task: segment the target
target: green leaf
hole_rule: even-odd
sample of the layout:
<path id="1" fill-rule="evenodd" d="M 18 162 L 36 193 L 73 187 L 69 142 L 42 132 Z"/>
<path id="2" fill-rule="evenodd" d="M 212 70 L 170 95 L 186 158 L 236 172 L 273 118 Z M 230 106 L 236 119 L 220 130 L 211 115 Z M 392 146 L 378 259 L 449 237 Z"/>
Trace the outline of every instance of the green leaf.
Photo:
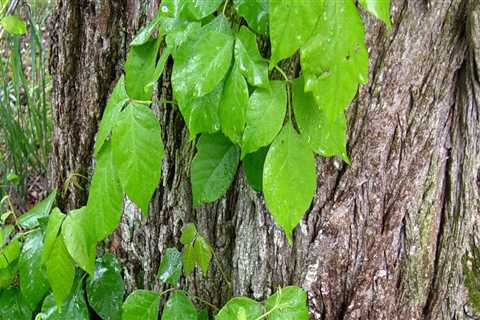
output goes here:
<path id="1" fill-rule="evenodd" d="M 31 229 L 39 225 L 39 219 L 43 218 L 48 216 L 52 208 L 56 198 L 57 192 L 56 187 L 46 198 L 42 200 L 31 209 L 20 217 L 18 220 L 18 224 L 24 228 Z"/>
<path id="2" fill-rule="evenodd" d="M 194 19 L 199 20 L 200 20 L 216 11 L 216 10 L 223 1 L 224 0 L 207 0 L 209 1 L 201 0 L 188 0 L 190 1 L 186 1 L 187 5 L 188 11 Z"/>
<path id="3" fill-rule="evenodd" d="M 94 155 L 96 156 L 101 149 L 104 143 L 117 121 L 119 115 L 122 109 L 129 100 L 128 96 L 125 89 L 124 75 L 118 81 L 109 99 L 101 120 L 98 132 L 96 136 Z"/>
<path id="4" fill-rule="evenodd" d="M 18 289 L 19 288 L 10 288 L 0 293 L 0 319 L 11 320 L 32 320 L 32 312 L 28 306 L 27 302 Z"/>
<path id="5" fill-rule="evenodd" d="M 96 165 L 89 191 L 89 195 L 86 208 L 86 212 L 88 219 L 92 224 L 90 228 L 94 228 L 95 238 L 98 241 L 103 240 L 115 230 L 120 221 L 123 209 L 123 202 L 124 196 L 116 168 L 113 164 L 111 142 L 107 141 L 96 157 Z"/>
<path id="6" fill-rule="evenodd" d="M 388 29 L 391 29 L 392 26 L 390 18 L 390 0 L 359 0 L 360 4 L 368 11 L 374 15 L 385 23 Z"/>
<path id="7" fill-rule="evenodd" d="M 65 246 L 63 238 L 59 235 L 54 242 L 49 256 L 46 265 L 48 279 L 54 295 L 57 306 L 61 306 L 62 302 L 68 297 L 71 291 L 75 275 L 75 268 L 74 263 Z"/>
<path id="8" fill-rule="evenodd" d="M 84 291 L 82 287 L 82 283 L 78 277 L 76 279 L 75 288 L 71 294 L 63 302 L 60 309 L 55 303 L 55 300 L 52 294 L 46 297 L 43 303 L 41 310 L 41 320 L 62 320 L 66 319 L 71 320 L 89 320 L 90 318 L 88 308 L 84 296 Z"/>
<path id="9" fill-rule="evenodd" d="M 264 147 L 253 153 L 246 155 L 243 161 L 244 167 L 244 171 L 248 182 L 253 189 L 258 192 L 262 192 L 263 178 L 263 169 L 266 156 L 268 151 L 268 147 Z"/>
<path id="10" fill-rule="evenodd" d="M 47 261 L 53 247 L 54 243 L 57 238 L 59 231 L 65 216 L 58 208 L 54 208 L 51 213 L 49 217 L 47 228 L 45 234 L 41 260 L 44 265 Z"/>
<path id="11" fill-rule="evenodd" d="M 128 296 L 122 307 L 122 320 L 136 320 L 140 319 L 145 320 L 157 320 L 159 308 L 160 300 L 160 295 L 157 293 L 145 290 L 136 290 Z"/>
<path id="12" fill-rule="evenodd" d="M 324 0 L 312 1 L 271 0 L 269 0 L 269 20 L 272 56 L 271 56 L 270 69 L 280 61 L 293 55 L 311 37 L 315 27 L 321 16 Z M 353 3 L 351 0 L 339 0 L 342 1 L 349 1 Z M 338 2 L 328 0 L 325 2 Z"/>
<path id="13" fill-rule="evenodd" d="M 191 243 L 196 238 L 197 234 L 197 230 L 194 224 L 193 223 L 189 223 L 189 224 L 184 225 L 181 230 L 181 233 L 180 242 L 185 245 Z"/>
<path id="14" fill-rule="evenodd" d="M 236 172 L 239 161 L 239 148 L 230 142 L 226 137 L 221 134 L 215 134 L 213 135 L 202 135 L 197 145 L 197 153 L 192 161 L 191 170 L 191 180 L 192 186 L 193 206 L 196 207 L 201 203 L 212 202 L 218 199 L 226 192 L 233 180 Z"/>
<path id="15" fill-rule="evenodd" d="M 247 123 L 244 133 L 242 151 L 242 160 L 246 154 L 257 151 L 261 147 L 269 145 L 281 129 L 285 118 L 287 97 L 285 85 L 284 81 L 272 81 L 269 89 L 257 88 L 250 97 L 246 115 Z"/>
<path id="16" fill-rule="evenodd" d="M 20 244 L 18 239 L 16 239 L 12 241 L 5 247 L 0 251 L 0 269 L 5 268 L 6 268 L 18 258 L 20 254 Z"/>
<path id="17" fill-rule="evenodd" d="M 195 307 L 188 297 L 185 292 L 180 290 L 175 290 L 171 295 L 164 307 L 162 315 L 161 320 L 197 320 L 198 315 Z"/>
<path id="18" fill-rule="evenodd" d="M 10 235 L 14 229 L 13 225 L 7 225 L 2 228 L 0 228 L 0 250 L 6 244 L 8 239 Z"/>
<path id="19" fill-rule="evenodd" d="M 207 320 L 211 319 L 209 317 L 208 309 L 206 308 L 203 309 L 198 312 L 198 320 Z"/>
<path id="20" fill-rule="evenodd" d="M 143 105 L 132 103 L 122 112 L 112 134 L 112 145 L 113 159 L 123 189 L 130 199 L 137 204 L 145 215 L 148 215 L 148 204 L 159 182 L 161 174 L 161 164 L 164 154 L 164 149 L 161 137 L 161 131 L 159 122 L 152 110 Z"/>
<path id="21" fill-rule="evenodd" d="M 194 248 L 194 254 L 196 263 L 199 265 L 203 273 L 206 274 L 208 271 L 209 266 L 212 256 L 212 249 L 206 239 L 201 236 L 197 236 L 196 241 L 195 239 L 193 250 Z"/>
<path id="22" fill-rule="evenodd" d="M 182 270 L 182 254 L 175 248 L 167 248 L 162 258 L 161 263 L 159 267 L 157 275 L 160 279 L 163 282 L 174 285 L 177 284 L 180 278 Z"/>
<path id="23" fill-rule="evenodd" d="M 96 251 L 95 231 L 92 229 L 91 220 L 89 222 L 85 206 L 81 208 L 77 209 L 70 212 L 65 219 L 62 226 L 62 235 L 68 252 L 76 263 L 89 274 L 93 274 L 95 261 Z M 49 255 L 52 256 L 53 252 Z"/>
<path id="24" fill-rule="evenodd" d="M 165 65 L 169 57 L 172 52 L 172 50 L 170 47 L 166 47 L 163 51 L 156 66 L 154 74 L 152 75 L 152 79 L 150 79 L 150 82 L 146 85 L 145 90 L 146 91 L 150 90 L 150 88 L 153 88 L 158 81 L 160 77 L 164 70 Z"/>
<path id="25" fill-rule="evenodd" d="M 18 268 L 18 264 L 19 263 L 15 262 L 6 267 L 7 268 L 0 268 L 0 289 L 9 287 L 17 275 Z"/>
<path id="26" fill-rule="evenodd" d="M 171 48 L 173 57 L 176 57 L 176 53 L 179 47 L 189 39 L 195 36 L 200 32 L 201 28 L 201 22 L 192 22 L 181 20 L 180 21 L 176 21 L 174 25 L 170 26 L 165 26 L 165 28 L 168 28 L 168 32 L 165 38 L 166 43 L 168 48 Z"/>
<path id="27" fill-rule="evenodd" d="M 305 291 L 298 287 L 292 286 L 280 289 L 274 294 L 268 298 L 266 302 L 267 312 L 271 312 L 269 315 L 268 320 L 289 320 L 293 319 L 298 320 L 309 320 L 306 302 L 307 297 Z"/>
<path id="28" fill-rule="evenodd" d="M 263 306 L 259 303 L 253 300 L 246 297 L 235 297 L 227 302 L 223 308 L 218 313 L 215 318 L 217 320 L 231 320 L 235 319 L 242 320 L 255 320 L 260 318 L 264 314 L 264 310 Z"/>
<path id="29" fill-rule="evenodd" d="M 202 30 L 205 34 L 205 32 L 214 31 L 223 33 L 228 36 L 232 36 L 232 30 L 230 21 L 227 19 L 225 15 L 221 14 L 220 14 L 212 20 L 205 25 L 203 26 Z"/>
<path id="30" fill-rule="evenodd" d="M 153 39 L 141 45 L 130 47 L 126 62 L 124 66 L 125 72 L 125 85 L 126 91 L 129 97 L 135 100 L 147 101 L 151 100 L 153 89 L 152 87 L 148 87 L 146 92 L 145 89 L 146 85 L 150 82 L 155 72 L 156 60 L 160 41 Z"/>
<path id="31" fill-rule="evenodd" d="M 9 15 L 11 16 L 6 16 L 2 19 L 0 23 L 4 29 L 8 32 L 12 34 L 19 35 L 25 34 L 27 30 L 26 25 L 24 21 L 18 17 L 14 15 Z"/>
<path id="32" fill-rule="evenodd" d="M 31 310 L 35 310 L 37 306 L 43 299 L 48 292 L 50 288 L 45 270 L 41 260 L 43 245 L 43 237 L 41 231 L 36 231 L 29 234 L 26 239 L 22 247 L 22 251 L 20 255 L 19 262 L 20 290 L 22 294 L 26 299 Z"/>
<path id="33" fill-rule="evenodd" d="M 124 282 L 121 273 L 121 267 L 115 257 L 111 254 L 107 253 L 102 257 L 97 259 L 95 271 L 93 277 L 89 276 L 86 285 L 87 296 L 89 304 L 103 320 L 116 320 L 121 318 L 121 310 L 123 299 L 125 293 Z"/>
<path id="34" fill-rule="evenodd" d="M 139 46 L 144 44 L 148 42 L 150 39 L 155 30 L 158 26 L 159 25 L 162 18 L 161 14 L 157 14 L 147 25 L 143 27 L 135 37 L 130 44 L 132 46 Z"/>
<path id="35" fill-rule="evenodd" d="M 219 116 L 222 130 L 225 135 L 233 142 L 240 145 L 241 143 L 246 121 L 246 110 L 248 105 L 249 95 L 247 83 L 239 71 L 239 70 L 236 64 L 230 72 L 226 79 L 222 97 L 219 108 Z"/>
<path id="36" fill-rule="evenodd" d="M 182 259 L 184 271 L 187 276 L 192 272 L 195 266 L 195 255 L 193 245 L 189 243 L 185 245 L 182 254 Z"/>
<path id="37" fill-rule="evenodd" d="M 243 25 L 236 36 L 234 51 L 235 60 L 239 67 L 240 71 L 246 78 L 248 82 L 253 86 L 265 88 L 269 87 L 268 78 L 268 66 L 263 57 L 259 53 L 256 40 L 256 36 Z"/>
<path id="38" fill-rule="evenodd" d="M 274 141 L 267 154 L 265 161 L 263 177 L 263 190 L 267 207 L 279 225 L 284 229 L 288 239 L 291 243 L 291 234 L 296 225 L 299 223 L 305 212 L 309 207 L 316 190 L 316 166 L 314 156 L 306 144 L 295 131 L 290 122 L 288 122 Z"/>
<path id="39" fill-rule="evenodd" d="M 234 0 L 234 2 L 238 15 L 244 18 L 247 22 L 249 27 L 253 29 L 255 32 L 260 33 L 264 35 L 268 35 L 268 0 Z"/>

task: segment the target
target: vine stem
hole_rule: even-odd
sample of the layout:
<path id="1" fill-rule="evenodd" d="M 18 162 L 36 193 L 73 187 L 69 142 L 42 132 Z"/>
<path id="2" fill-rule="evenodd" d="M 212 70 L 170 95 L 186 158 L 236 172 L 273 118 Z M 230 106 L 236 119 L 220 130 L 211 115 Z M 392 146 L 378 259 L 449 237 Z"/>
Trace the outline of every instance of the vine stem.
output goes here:
<path id="1" fill-rule="evenodd" d="M 265 318 L 270 314 L 277 309 L 278 309 L 278 305 L 275 305 L 274 307 L 267 312 L 256 318 L 255 320 L 260 320 Z"/>
<path id="2" fill-rule="evenodd" d="M 227 5 L 228 5 L 229 0 L 225 0 L 224 6 L 223 7 L 222 14 L 225 15 Z"/>
<path id="3" fill-rule="evenodd" d="M 176 290 L 178 288 L 173 287 L 168 289 L 167 289 L 159 293 L 161 296 L 172 291 Z"/>
<path id="4" fill-rule="evenodd" d="M 164 99 L 156 101 L 160 104 L 166 104 L 177 105 L 177 102 L 173 100 L 165 100 Z"/>
<path id="5" fill-rule="evenodd" d="M 274 68 L 280 73 L 287 83 L 291 82 L 290 81 L 288 77 L 284 71 L 277 65 L 276 64 Z"/>
<path id="6" fill-rule="evenodd" d="M 219 308 L 206 300 L 190 293 L 188 292 L 186 292 L 190 298 L 197 300 L 213 309 L 218 312 Z"/>

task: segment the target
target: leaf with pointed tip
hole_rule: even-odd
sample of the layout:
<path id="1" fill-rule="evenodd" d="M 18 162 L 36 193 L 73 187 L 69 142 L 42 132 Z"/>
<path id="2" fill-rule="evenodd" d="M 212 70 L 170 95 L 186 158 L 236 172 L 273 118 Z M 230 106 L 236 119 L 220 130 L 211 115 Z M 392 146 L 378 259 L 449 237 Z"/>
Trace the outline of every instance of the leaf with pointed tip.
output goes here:
<path id="1" fill-rule="evenodd" d="M 0 251 L 0 269 L 6 268 L 18 258 L 21 250 L 19 241 L 18 239 L 14 239 L 6 246 Z"/>
<path id="2" fill-rule="evenodd" d="M 41 259 L 43 264 L 46 264 L 47 261 L 56 239 L 58 235 L 63 221 L 65 216 L 58 208 L 54 208 L 50 214 L 48 223 L 44 238 L 43 244 L 42 255 Z"/>
<path id="3" fill-rule="evenodd" d="M 195 266 L 195 256 L 193 246 L 191 243 L 185 245 L 182 254 L 182 259 L 184 271 L 187 276 L 192 272 Z"/>
<path id="4" fill-rule="evenodd" d="M 201 22 L 191 22 L 183 20 L 175 21 L 174 25 L 168 26 L 163 27 L 169 30 L 166 35 L 165 39 L 167 47 L 171 48 L 172 52 L 172 56 L 175 57 L 178 50 L 187 40 L 195 36 L 201 32 Z"/>
<path id="5" fill-rule="evenodd" d="M 136 290 L 128 296 L 124 303 L 122 307 L 122 320 L 135 320 L 139 319 L 146 320 L 157 320 L 159 308 L 160 300 L 160 295 L 154 292 L 146 290 Z"/>
<path id="6" fill-rule="evenodd" d="M 148 204 L 159 182 L 161 174 L 161 164 L 164 154 L 164 149 L 161 137 L 161 131 L 159 122 L 152 110 L 141 104 L 132 103 L 121 113 L 118 121 L 112 132 L 112 148 L 113 162 L 117 171 L 123 189 L 130 199 L 137 204 L 145 215 L 148 215 Z"/>
<path id="7" fill-rule="evenodd" d="M 253 189 L 258 192 L 262 192 L 263 178 L 263 169 L 266 156 L 268 151 L 268 147 L 263 147 L 253 153 L 247 154 L 243 160 L 244 167 L 244 171 L 248 182 Z"/>
<path id="8" fill-rule="evenodd" d="M 46 198 L 42 200 L 26 213 L 21 216 L 18 220 L 18 224 L 24 228 L 31 229 L 39 225 L 39 219 L 44 218 L 48 216 L 52 208 L 56 198 L 57 192 L 56 187 Z"/>
<path id="9" fill-rule="evenodd" d="M 248 82 L 253 86 L 267 88 L 269 84 L 268 81 L 268 66 L 263 57 L 259 53 L 256 40 L 256 36 L 249 30 L 246 27 L 242 26 L 236 36 L 234 51 L 235 61 L 238 66 L 240 71 L 246 78 Z"/>
<path id="10" fill-rule="evenodd" d="M 139 46 L 144 44 L 150 40 L 151 36 L 154 32 L 160 23 L 162 16 L 158 13 L 146 26 L 141 29 L 135 37 L 130 44 L 132 46 Z"/>
<path id="11" fill-rule="evenodd" d="M 234 0 L 235 7 L 239 16 L 243 17 L 247 22 L 249 27 L 256 32 L 264 35 L 268 35 L 268 0 Z"/>
<path id="12" fill-rule="evenodd" d="M 288 122 L 273 142 L 266 156 L 263 175 L 263 191 L 267 207 L 273 216 L 275 220 L 284 230 L 290 243 L 292 231 L 299 222 L 310 205 L 316 190 L 316 168 L 314 156 L 306 144 L 296 132 L 291 123 L 292 122 Z"/>
<path id="13" fill-rule="evenodd" d="M 224 0 L 207 0 L 209 1 L 201 0 L 190 0 L 186 1 L 189 14 L 186 14 L 185 17 L 192 17 L 197 20 L 200 20 L 206 17 L 216 11 L 219 6 Z"/>
<path id="14" fill-rule="evenodd" d="M 197 230 L 194 224 L 193 223 L 189 223 L 189 224 L 184 225 L 181 230 L 181 233 L 180 242 L 185 245 L 190 243 L 194 240 L 197 235 Z"/>
<path id="15" fill-rule="evenodd" d="M 307 306 L 307 299 L 306 292 L 301 288 L 293 286 L 279 289 L 276 293 L 269 297 L 266 302 L 267 312 L 270 312 L 268 319 L 271 320 L 289 320 L 293 319 L 298 320 L 308 320 L 309 318 Z"/>
<path id="16" fill-rule="evenodd" d="M 391 29 L 392 23 L 391 25 L 390 14 L 390 0 L 359 0 L 360 4 L 368 11 L 379 19 L 385 23 L 388 29 Z"/>
<path id="17" fill-rule="evenodd" d="M 193 206 L 196 207 L 202 203 L 213 202 L 222 196 L 228 189 L 234 178 L 239 161 L 239 148 L 230 142 L 226 137 L 221 134 L 216 134 L 212 135 L 202 135 L 197 145 L 197 153 L 192 161 L 191 170 L 191 180 L 192 186 Z"/>
<path id="18" fill-rule="evenodd" d="M 0 319 L 11 320 L 32 320 L 32 312 L 29 307 L 26 300 L 22 295 L 19 289 L 13 287 L 0 292 Z"/>
<path id="19" fill-rule="evenodd" d="M 263 306 L 259 303 L 249 298 L 245 297 L 235 297 L 227 302 L 223 308 L 218 313 L 215 318 L 217 320 L 229 320 L 234 319 L 251 320 L 255 320 L 260 318 L 264 314 L 264 310 Z"/>
<path id="20" fill-rule="evenodd" d="M 168 47 L 166 47 L 162 52 L 162 53 L 157 63 L 154 73 L 152 77 L 145 87 L 145 91 L 149 91 L 151 87 L 153 90 L 153 88 L 158 81 L 164 70 L 165 65 L 172 51 L 172 48 Z"/>
<path id="21" fill-rule="evenodd" d="M 171 295 L 164 307 L 162 315 L 161 320 L 197 320 L 198 315 L 197 310 L 184 291 L 176 290 Z"/>
<path id="22" fill-rule="evenodd" d="M 162 258 L 158 271 L 157 275 L 160 279 L 163 282 L 174 285 L 177 284 L 180 278 L 182 270 L 182 254 L 175 248 L 167 248 Z"/>
<path id="23" fill-rule="evenodd" d="M 198 236 L 194 244 L 194 254 L 196 263 L 200 266 L 200 268 L 205 275 L 208 271 L 209 266 L 212 256 L 212 249 L 207 241 L 204 237 L 200 236 Z"/>
<path id="24" fill-rule="evenodd" d="M 281 129 L 285 118 L 287 97 L 285 85 L 284 81 L 271 81 L 269 89 L 257 88 L 250 97 L 246 115 L 246 126 L 243 138 L 242 151 L 242 160 L 246 154 L 257 151 L 261 147 L 269 145 Z"/>

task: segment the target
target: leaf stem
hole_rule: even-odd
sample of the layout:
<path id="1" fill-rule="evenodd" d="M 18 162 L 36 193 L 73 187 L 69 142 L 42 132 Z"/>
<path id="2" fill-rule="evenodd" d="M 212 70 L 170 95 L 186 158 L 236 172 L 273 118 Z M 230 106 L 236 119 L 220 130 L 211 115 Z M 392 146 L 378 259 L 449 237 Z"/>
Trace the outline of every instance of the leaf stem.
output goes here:
<path id="1" fill-rule="evenodd" d="M 225 15 L 227 5 L 228 5 L 229 0 L 225 0 L 224 6 L 223 7 L 222 14 Z"/>
<path id="2" fill-rule="evenodd" d="M 173 100 L 167 100 L 164 99 L 156 101 L 160 104 L 166 104 L 177 105 L 177 102 Z"/>
<path id="3" fill-rule="evenodd" d="M 178 288 L 173 287 L 168 289 L 167 289 L 159 293 L 161 295 L 163 295 L 172 291 L 176 290 Z"/>
<path id="4" fill-rule="evenodd" d="M 260 320 L 265 318 L 274 311 L 278 308 L 278 305 L 275 305 L 274 307 L 265 313 L 255 319 L 256 320 Z"/>
<path id="5" fill-rule="evenodd" d="M 204 299 L 192 294 L 188 292 L 186 292 L 190 298 L 197 300 L 213 309 L 216 311 L 220 310 L 219 309 L 218 307 L 209 302 Z"/>
<path id="6" fill-rule="evenodd" d="M 285 81 L 289 83 L 290 81 L 285 72 L 277 65 L 276 64 L 274 68 L 281 74 Z"/>

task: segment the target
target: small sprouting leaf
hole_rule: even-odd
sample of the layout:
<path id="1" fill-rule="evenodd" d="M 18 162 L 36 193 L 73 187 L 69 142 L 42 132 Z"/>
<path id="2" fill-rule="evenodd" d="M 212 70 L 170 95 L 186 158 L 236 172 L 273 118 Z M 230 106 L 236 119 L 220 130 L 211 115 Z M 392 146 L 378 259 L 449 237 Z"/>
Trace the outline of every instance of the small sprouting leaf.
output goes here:
<path id="1" fill-rule="evenodd" d="M 274 141 L 267 154 L 265 161 L 263 177 L 263 190 L 267 207 L 277 222 L 284 230 L 290 243 L 292 231 L 299 222 L 310 205 L 316 190 L 316 168 L 314 156 L 312 152 L 297 133 L 290 122 L 288 122 Z"/>
<path id="2" fill-rule="evenodd" d="M 227 302 L 223 308 L 218 313 L 215 318 L 217 320 L 230 320 L 234 319 L 251 320 L 255 320 L 260 318 L 264 313 L 264 307 L 259 303 L 249 298 L 245 297 L 235 297 Z"/>
<path id="3" fill-rule="evenodd" d="M 96 157 L 96 163 L 95 170 L 90 187 L 86 210 L 88 216 L 88 220 L 92 223 L 91 228 L 94 228 L 95 238 L 98 241 L 103 240 L 115 230 L 119 223 L 121 218 L 123 207 L 123 202 L 124 196 L 116 168 L 113 164 L 111 142 L 107 141 Z"/>
<path id="4" fill-rule="evenodd" d="M 276 293 L 269 297 L 266 302 L 267 312 L 271 312 L 268 318 L 270 320 L 288 320 L 292 319 L 299 320 L 309 320 L 308 311 L 306 302 L 307 298 L 306 293 L 303 289 L 293 286 L 279 289 Z"/>
<path id="5" fill-rule="evenodd" d="M 242 159 L 246 154 L 257 151 L 261 147 L 269 145 L 281 129 L 285 118 L 287 97 L 285 85 L 284 81 L 272 81 L 268 89 L 257 88 L 250 97 L 246 115 L 247 123 L 244 134 L 242 149 Z"/>
<path id="6" fill-rule="evenodd" d="M 23 296 L 18 288 L 10 288 L 0 292 L 0 319 L 11 320 L 32 320 L 32 312 L 28 305 L 26 300 Z"/>
<path id="7" fill-rule="evenodd" d="M 244 167 L 244 171 L 248 182 L 253 189 L 258 192 L 262 192 L 263 178 L 263 169 L 266 156 L 268 151 L 268 147 L 263 147 L 253 153 L 247 154 L 243 160 Z"/>
<path id="8" fill-rule="evenodd" d="M 60 309 L 55 303 L 54 296 L 51 294 L 46 297 L 42 305 L 41 312 L 37 317 L 43 320 L 61 320 L 65 319 L 72 320 L 90 320 L 89 312 L 84 296 L 84 291 L 82 287 L 82 283 L 79 278 L 77 278 L 74 285 L 75 289 L 73 291 L 63 302 Z"/>
<path id="9" fill-rule="evenodd" d="M 6 16 L 2 19 L 0 23 L 4 29 L 8 32 L 12 34 L 19 35 L 25 34 L 27 30 L 26 25 L 24 21 L 18 17 L 14 15 L 9 15 L 11 16 Z"/>
<path id="10" fill-rule="evenodd" d="M 391 23 L 390 16 L 390 0 L 359 0 L 360 4 L 368 11 L 374 15 L 385 23 L 388 29 L 390 29 L 392 25 Z"/>
<path id="11" fill-rule="evenodd" d="M 175 248 L 167 248 L 162 258 L 160 266 L 157 274 L 161 281 L 172 285 L 177 284 L 180 278 L 182 270 L 182 254 Z"/>
<path id="12" fill-rule="evenodd" d="M 37 220 L 48 216 L 52 208 L 56 198 L 57 193 L 57 189 L 54 189 L 46 198 L 42 200 L 31 209 L 20 217 L 18 220 L 18 224 L 24 228 L 31 229 L 39 225 L 39 221 Z"/>
<path id="13" fill-rule="evenodd" d="M 209 1 L 201 0 L 189 0 L 191 1 L 186 1 L 187 5 L 188 11 L 194 19 L 199 20 L 200 20 L 206 17 L 211 14 L 215 11 L 223 1 L 224 0 L 207 0 Z"/>
<path id="14" fill-rule="evenodd" d="M 20 244 L 18 239 L 16 239 L 12 241 L 5 247 L 0 251 L 0 269 L 5 268 L 6 268 L 19 257 L 21 248 L 20 249 Z"/>
<path id="15" fill-rule="evenodd" d="M 269 84 L 268 81 L 268 66 L 263 57 L 259 53 L 256 40 L 256 36 L 243 25 L 236 36 L 234 51 L 235 61 L 239 68 L 241 73 L 245 76 L 248 82 L 253 86 L 267 88 Z"/>
<path id="16" fill-rule="evenodd" d="M 101 316 L 103 320 L 117 320 L 121 318 L 121 308 L 125 291 L 124 284 L 121 273 L 121 268 L 116 258 L 111 254 L 107 253 L 96 261 L 96 266 L 94 275 L 89 277 L 86 284 L 86 288 L 89 305 L 94 309 L 97 314 Z"/>
<path id="17" fill-rule="evenodd" d="M 215 134 L 213 135 L 202 135 L 197 145 L 198 152 L 192 162 L 191 169 L 191 180 L 192 186 L 193 206 L 196 207 L 201 203 L 212 202 L 218 199 L 226 192 L 233 180 L 236 172 L 239 161 L 239 148 L 230 142 L 226 137 L 221 134 Z"/>
<path id="18" fill-rule="evenodd" d="M 231 70 L 228 76 L 227 76 L 219 109 L 219 115 L 222 131 L 231 141 L 239 145 L 241 144 L 245 125 L 246 110 L 248 105 L 249 95 L 248 87 L 247 83 L 239 71 L 238 67 L 236 64 Z"/>
<path id="19" fill-rule="evenodd" d="M 69 295 L 71 291 L 74 280 L 75 272 L 75 265 L 65 246 L 63 238 L 59 235 L 54 242 L 49 256 L 46 265 L 48 279 L 54 295 L 57 306 L 60 307 L 62 303 Z"/>
<path id="20" fill-rule="evenodd" d="M 149 41 L 151 36 L 156 29 L 160 23 L 162 16 L 158 13 L 148 24 L 141 29 L 135 37 L 130 44 L 132 46 L 139 46 L 144 44 Z"/>
<path id="21" fill-rule="evenodd" d="M 136 290 L 128 296 L 124 303 L 122 307 L 122 320 L 135 320 L 139 319 L 146 320 L 157 320 L 159 308 L 160 300 L 161 296 L 157 293 L 151 291 L 143 290 Z"/>
<path id="22" fill-rule="evenodd" d="M 234 3 L 239 16 L 243 17 L 247 22 L 249 27 L 253 29 L 255 32 L 260 33 L 264 35 L 268 35 L 268 0 L 234 0 Z"/>
<path id="23" fill-rule="evenodd" d="M 49 217 L 48 223 L 44 238 L 41 260 L 44 265 L 47 261 L 53 247 L 55 241 L 59 233 L 60 228 L 65 217 L 65 215 L 58 208 L 54 208 L 51 213 Z"/>
<path id="24" fill-rule="evenodd" d="M 35 310 L 38 305 L 49 291 L 49 285 L 46 273 L 41 261 L 43 243 L 42 234 L 40 231 L 36 231 L 28 235 L 22 247 L 22 251 L 19 258 L 19 264 L 20 287 L 22 295 L 26 298 L 28 304 L 31 310 Z"/>
<path id="25" fill-rule="evenodd" d="M 159 122 L 152 110 L 144 105 L 132 103 L 120 114 L 117 124 L 113 129 L 112 138 L 112 148 L 113 160 L 123 189 L 130 199 L 137 204 L 145 215 L 148 215 L 148 204 L 159 182 L 161 174 L 161 164 L 164 154 L 164 149 L 161 137 L 161 131 Z"/>
<path id="26" fill-rule="evenodd" d="M 192 223 L 188 223 L 190 224 L 187 224 L 182 227 L 180 241 L 182 244 L 186 245 L 190 243 L 194 240 L 197 235 L 197 230 L 194 224 Z"/>
<path id="27" fill-rule="evenodd" d="M 200 268 L 205 275 L 208 271 L 209 266 L 212 256 L 212 249 L 207 241 L 204 237 L 200 236 L 198 236 L 195 241 L 193 249 L 194 249 L 194 254 L 196 263 L 200 266 Z"/>
<path id="28" fill-rule="evenodd" d="M 118 81 L 108 101 L 100 123 L 99 129 L 96 138 L 94 153 L 96 156 L 101 149 L 106 139 L 110 133 L 115 124 L 122 109 L 129 100 L 128 96 L 125 89 L 124 75 Z"/>
<path id="29" fill-rule="evenodd" d="M 193 245 L 189 243 L 185 245 L 182 254 L 182 259 L 184 271 L 187 276 L 192 272 L 195 266 L 195 257 Z"/>
<path id="30" fill-rule="evenodd" d="M 312 1 L 271 0 L 270 0 L 269 1 L 269 23 L 272 52 L 270 66 L 271 68 L 276 65 L 279 61 L 292 56 L 311 36 L 317 23 L 321 16 L 323 4 L 324 0 Z M 333 3 L 338 1 L 329 1 Z"/>
<path id="31" fill-rule="evenodd" d="M 185 292 L 180 290 L 175 290 L 171 295 L 164 307 L 162 315 L 160 320 L 197 320 L 198 315 L 195 307 L 188 297 Z"/>

